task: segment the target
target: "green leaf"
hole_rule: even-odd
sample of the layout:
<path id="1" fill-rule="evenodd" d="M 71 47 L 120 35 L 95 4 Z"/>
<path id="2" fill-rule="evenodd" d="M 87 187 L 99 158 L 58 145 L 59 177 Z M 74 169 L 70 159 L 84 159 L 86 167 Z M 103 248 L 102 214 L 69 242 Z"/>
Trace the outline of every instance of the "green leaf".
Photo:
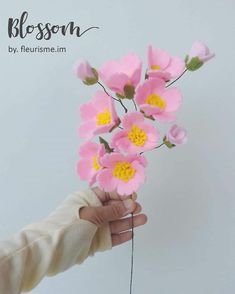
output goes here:
<path id="1" fill-rule="evenodd" d="M 171 149 L 176 146 L 165 139 L 167 138 L 165 136 L 163 140 L 163 141 L 166 146 L 170 149 Z"/>
<path id="2" fill-rule="evenodd" d="M 84 84 L 90 86 L 88 85 L 93 85 L 97 83 L 99 78 L 98 75 L 98 73 L 95 68 L 92 68 L 92 71 L 94 75 L 93 77 L 86 77 L 84 81 L 83 82 Z"/>
<path id="3" fill-rule="evenodd" d="M 135 88 L 131 85 L 125 85 L 124 88 L 124 93 L 126 98 L 129 99 L 133 99 L 134 97 L 135 92 Z"/>
<path id="4" fill-rule="evenodd" d="M 116 93 L 116 96 L 121 99 L 124 99 L 126 97 L 118 93 Z"/>
<path id="5" fill-rule="evenodd" d="M 198 57 L 193 57 L 190 61 L 186 63 L 186 68 L 190 71 L 194 71 L 200 68 L 203 64 Z"/>
<path id="6" fill-rule="evenodd" d="M 105 139 L 100 136 L 99 137 L 99 142 L 102 144 L 104 144 L 105 149 L 107 153 L 109 153 L 113 152 L 113 151 L 112 147 L 111 149 L 108 143 Z"/>

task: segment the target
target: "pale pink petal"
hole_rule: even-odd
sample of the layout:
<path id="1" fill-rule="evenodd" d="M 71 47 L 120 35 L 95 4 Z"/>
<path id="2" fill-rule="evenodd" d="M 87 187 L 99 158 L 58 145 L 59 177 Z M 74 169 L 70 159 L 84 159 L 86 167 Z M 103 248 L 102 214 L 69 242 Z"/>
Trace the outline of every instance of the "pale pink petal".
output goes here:
<path id="1" fill-rule="evenodd" d="M 133 124 L 143 123 L 144 121 L 144 117 L 140 112 L 134 111 L 136 112 L 129 112 L 126 114 L 124 116 L 122 120 L 122 124 L 125 129 L 129 129 L 131 128 Z"/>
<path id="2" fill-rule="evenodd" d="M 177 57 L 172 57 L 168 66 L 166 69 L 166 71 L 170 73 L 171 77 L 172 78 L 176 78 L 183 73 L 183 72 L 185 68 L 185 62 L 181 59 Z"/>
<path id="3" fill-rule="evenodd" d="M 175 121 L 176 118 L 175 115 L 174 115 L 170 113 L 165 113 L 167 112 L 163 113 L 155 114 L 153 116 L 156 120 L 164 123 L 171 122 Z"/>
<path id="4" fill-rule="evenodd" d="M 199 55 L 205 55 L 209 53 L 209 51 L 208 47 L 201 42 L 200 41 L 196 41 L 192 46 L 191 51 L 190 49 L 189 56 L 190 58 L 195 57 Z"/>
<path id="5" fill-rule="evenodd" d="M 112 174 L 111 169 L 103 169 L 98 173 L 96 178 L 99 186 L 102 189 L 106 192 L 112 192 L 116 189 L 118 180 L 112 176 Z"/>
<path id="6" fill-rule="evenodd" d="M 136 161 L 140 163 L 139 164 L 145 167 L 147 166 L 147 161 L 145 157 L 142 155 L 136 154 L 134 155 L 128 155 L 126 156 L 126 160 L 130 162 Z"/>
<path id="7" fill-rule="evenodd" d="M 200 60 L 201 62 L 205 62 L 209 60 L 215 56 L 215 54 L 213 53 L 211 53 L 205 56 L 200 56 Z"/>
<path id="8" fill-rule="evenodd" d="M 145 112 L 144 113 L 148 116 L 152 116 L 159 113 L 162 113 L 162 110 L 159 108 L 155 106 L 147 104 L 142 104 L 144 105 L 140 105 L 141 110 Z"/>
<path id="9" fill-rule="evenodd" d="M 112 122 L 109 124 L 98 126 L 96 124 L 96 127 L 93 132 L 94 135 L 97 135 L 107 133 L 114 127 L 115 123 L 116 122 Z"/>
<path id="10" fill-rule="evenodd" d="M 125 158 L 122 154 L 114 152 L 113 153 L 107 154 L 104 155 L 100 160 L 100 162 L 103 167 L 107 167 L 110 168 L 114 167 L 114 166 L 117 161 L 121 161 L 125 159 Z"/>
<path id="11" fill-rule="evenodd" d="M 81 159 L 77 162 L 76 169 L 76 170 L 81 180 L 89 180 L 93 175 L 95 173 L 93 167 L 92 169 L 92 165 L 91 160 L 87 159 Z"/>
<path id="12" fill-rule="evenodd" d="M 180 106 L 182 101 L 182 97 L 180 91 L 176 88 L 171 88 L 164 91 L 161 97 L 165 100 L 166 104 L 165 111 L 168 112 L 173 112 L 177 110 Z"/>
<path id="13" fill-rule="evenodd" d="M 157 49 L 153 49 L 153 62 L 155 63 L 151 65 L 158 65 L 161 69 L 165 69 L 168 65 L 170 61 L 170 56 L 164 51 L 158 48 Z"/>
<path id="14" fill-rule="evenodd" d="M 103 91 L 102 90 L 98 90 L 95 94 L 92 101 L 93 107 L 97 109 L 97 114 L 98 112 L 102 112 L 106 109 L 109 109 L 110 102 L 111 98 Z"/>
<path id="15" fill-rule="evenodd" d="M 124 86 L 128 83 L 129 79 L 127 75 L 123 73 L 114 73 L 114 74 L 110 76 L 107 80 L 106 84 L 110 89 L 116 93 L 118 93 L 122 95 L 124 90 Z"/>
<path id="16" fill-rule="evenodd" d="M 79 153 L 79 155 L 82 157 L 90 158 L 96 154 L 98 153 L 99 147 L 100 145 L 97 144 L 90 141 L 88 141 L 84 143 L 80 146 Z"/>
<path id="17" fill-rule="evenodd" d="M 112 137 L 109 146 L 110 144 L 110 147 L 115 149 L 118 148 L 118 144 L 119 140 L 125 137 L 126 137 L 127 134 L 126 131 L 122 130 L 118 131 L 116 131 Z"/>
<path id="18" fill-rule="evenodd" d="M 95 121 L 86 121 L 88 122 L 81 123 L 80 127 L 78 129 L 78 133 L 81 138 L 85 138 L 90 139 L 94 136 L 94 130 L 96 129 L 96 125 Z"/>
<path id="19" fill-rule="evenodd" d="M 99 75 L 102 81 L 103 80 L 106 84 L 107 79 L 112 75 L 117 72 L 119 72 L 120 68 L 120 65 L 115 61 L 109 61 L 105 63 L 98 71 Z"/>
<path id="20" fill-rule="evenodd" d="M 91 102 L 87 102 L 89 103 L 82 104 L 80 107 L 80 115 L 82 120 L 90 120 L 90 119 L 94 118 L 94 117 L 97 113 L 97 109 L 93 106 Z"/>
<path id="21" fill-rule="evenodd" d="M 149 78 L 160 78 L 165 81 L 169 81 L 171 77 L 171 74 L 169 72 L 161 70 L 156 71 L 150 70 L 148 72 Z"/>

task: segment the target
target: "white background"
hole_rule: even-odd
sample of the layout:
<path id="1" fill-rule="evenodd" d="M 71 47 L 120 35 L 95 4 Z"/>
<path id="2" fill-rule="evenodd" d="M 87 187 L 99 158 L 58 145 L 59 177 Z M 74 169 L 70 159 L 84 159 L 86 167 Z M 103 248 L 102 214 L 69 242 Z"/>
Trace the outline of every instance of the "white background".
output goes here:
<path id="1" fill-rule="evenodd" d="M 189 140 L 188 145 L 170 150 L 164 148 L 147 155 L 149 162 L 147 183 L 139 190 L 139 199 L 149 219 L 147 226 L 136 230 L 135 249 L 134 293 L 185 294 L 229 294 L 235 292 L 235 229 L 234 165 L 235 155 L 234 125 L 235 105 L 234 85 L 235 25 L 234 20 L 235 2 L 231 0 L 195 1 L 182 0 L 168 1 L 111 1 L 107 0 L 93 1 L 68 0 L 64 1 L 1 1 L 0 24 L 1 41 L 0 96 L 0 234 L 2 239 L 17 232 L 25 225 L 47 216 L 65 197 L 69 192 L 85 188 L 87 184 L 80 181 L 74 171 L 78 146 L 82 142 L 76 135 L 76 129 L 79 124 L 78 106 L 89 100 L 96 89 L 83 86 L 70 72 L 76 59 L 86 58 L 97 68 L 107 59 L 117 59 L 128 52 L 135 52 L 145 60 L 147 44 L 164 49 L 172 54 L 184 57 L 194 41 L 200 38 L 216 53 L 216 57 L 197 72 L 187 74 L 178 83 L 178 87 L 183 91 L 184 103 L 178 114 L 177 123 L 188 128 Z M 85 263 L 53 278 L 46 278 L 32 292 L 36 294 L 54 293 L 113 294 L 128 293 L 129 282 L 130 248 L 128 244 L 88 259 Z M 51 41 L 36 41 L 32 36 L 24 40 L 9 40 L 7 34 L 7 17 L 19 17 L 25 9 L 29 12 L 29 23 L 48 22 L 63 25 L 73 20 L 84 29 L 90 26 L 100 26 L 100 30 L 94 30 L 80 38 L 55 36 Z M 67 46 L 67 54 L 8 54 L 7 45 L 18 46 L 23 44 L 33 46 L 42 45 Z"/>

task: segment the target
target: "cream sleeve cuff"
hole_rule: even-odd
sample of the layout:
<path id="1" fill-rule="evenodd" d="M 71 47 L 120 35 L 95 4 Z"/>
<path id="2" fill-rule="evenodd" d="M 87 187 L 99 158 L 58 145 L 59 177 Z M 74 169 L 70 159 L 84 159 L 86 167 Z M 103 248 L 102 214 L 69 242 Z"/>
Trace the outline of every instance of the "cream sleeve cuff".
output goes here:
<path id="1" fill-rule="evenodd" d="M 96 195 L 90 188 L 84 191 L 71 193 L 48 217 L 36 223 L 31 224 L 25 227 L 17 234 L 4 241 L 0 241 L 0 293 L 9 294 L 16 294 L 29 291 L 37 285 L 42 280 L 44 276 L 52 276 L 64 271 L 76 264 L 82 263 L 88 256 L 92 256 L 98 251 L 108 250 L 112 248 L 111 235 L 109 225 L 106 224 L 99 228 L 92 223 L 79 217 L 79 208 L 86 206 L 102 206 L 102 204 Z"/>

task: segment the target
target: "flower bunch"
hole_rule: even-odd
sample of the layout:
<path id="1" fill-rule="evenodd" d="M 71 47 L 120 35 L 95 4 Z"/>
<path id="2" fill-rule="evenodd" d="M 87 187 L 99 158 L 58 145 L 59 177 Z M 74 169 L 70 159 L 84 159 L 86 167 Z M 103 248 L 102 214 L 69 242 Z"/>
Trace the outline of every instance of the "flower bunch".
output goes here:
<path id="1" fill-rule="evenodd" d="M 81 105 L 80 109 L 81 123 L 78 129 L 78 134 L 86 140 L 80 147 L 79 152 L 80 158 L 76 166 L 77 172 L 81 179 L 88 181 L 89 185 L 97 183 L 100 188 L 106 192 L 111 192 L 115 191 L 119 194 L 125 196 L 137 191 L 145 179 L 145 169 L 148 164 L 143 153 L 164 146 L 170 148 L 187 143 L 187 133 L 185 129 L 175 124 L 176 114 L 182 103 L 182 95 L 180 90 L 172 85 L 184 74 L 188 71 L 195 71 L 214 56 L 202 42 L 195 42 L 184 60 L 178 57 L 170 56 L 167 52 L 149 46 L 147 56 L 147 66 L 144 79 L 141 81 L 142 67 L 142 60 L 134 54 L 129 54 L 123 57 L 118 61 L 108 61 L 98 69 L 93 68 L 87 61 L 82 61 L 76 64 L 74 70 L 75 75 L 87 85 L 99 84 L 102 88 L 96 92 L 91 100 Z M 158 123 L 171 124 L 167 132 L 163 135 L 160 143 L 160 132 L 158 128 Z M 133 109 L 129 110 L 126 105 L 126 100 L 133 101 Z M 119 115 L 116 107 L 118 103 L 123 108 L 124 113 Z M 99 136 L 108 133 L 112 135 L 109 140 Z M 100 141 L 95 140 L 98 136 Z"/>

